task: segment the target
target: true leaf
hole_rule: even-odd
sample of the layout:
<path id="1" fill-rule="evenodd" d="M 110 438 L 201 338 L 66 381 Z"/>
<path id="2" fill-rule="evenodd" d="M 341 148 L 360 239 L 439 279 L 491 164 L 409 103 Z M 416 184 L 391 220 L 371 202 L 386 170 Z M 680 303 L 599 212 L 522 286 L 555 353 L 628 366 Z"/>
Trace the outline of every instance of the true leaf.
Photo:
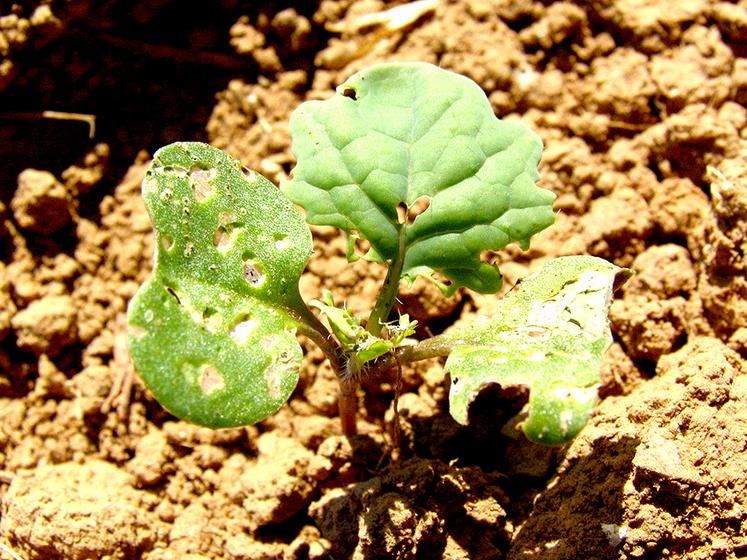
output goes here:
<path id="1" fill-rule="evenodd" d="M 373 335 L 362 326 L 360 319 L 356 317 L 347 309 L 336 307 L 331 292 L 325 291 L 323 295 L 324 301 L 314 300 L 309 303 L 318 309 L 327 317 L 330 327 L 345 351 L 354 356 L 360 364 L 364 364 L 385 354 L 400 344 L 405 338 L 414 334 L 417 321 L 410 321 L 408 315 L 401 315 L 397 324 L 387 324 L 390 336 L 386 338 L 381 338 Z"/>
<path id="2" fill-rule="evenodd" d="M 538 163 L 542 149 L 541 139 L 520 123 L 497 120 L 483 91 L 470 79 L 425 63 L 395 63 L 373 66 L 351 77 L 337 89 L 337 94 L 328 100 L 304 102 L 291 117 L 293 150 L 298 161 L 291 181 L 282 186 L 290 198 L 306 210 L 309 223 L 335 226 L 369 240 L 375 259 L 393 262 L 403 258 L 402 276 L 412 278 L 418 273 L 431 278 L 436 271 L 449 280 L 448 294 L 462 285 L 487 294 L 499 290 L 502 278 L 497 268 L 480 260 L 482 251 L 497 250 L 514 241 L 526 248 L 532 235 L 553 223 L 553 194 L 536 186 Z M 406 217 L 417 201 L 424 199 L 429 204 L 426 210 L 412 219 Z"/>
<path id="3" fill-rule="evenodd" d="M 128 310 L 129 345 L 136 369 L 162 405 L 176 416 L 202 425 L 220 427 L 247 425 L 272 414 L 285 402 L 296 385 L 302 354 L 295 335 L 299 314 L 304 307 L 296 284 L 311 254 L 311 235 L 301 215 L 276 187 L 259 174 L 242 170 L 240 163 L 218 149 L 199 143 L 176 143 L 158 150 L 143 182 L 143 195 L 155 229 L 155 265 L 151 278 L 139 289 Z"/>
<path id="4" fill-rule="evenodd" d="M 486 385 L 496 383 L 502 386 L 524 385 L 530 388 L 527 416 L 523 422 L 523 430 L 530 441 L 548 444 L 562 443 L 571 439 L 583 427 L 596 403 L 602 355 L 612 340 L 607 317 L 613 289 L 631 273 L 597 257 L 580 256 L 558 258 L 545 265 L 537 274 L 523 280 L 517 289 L 501 300 L 499 309 L 494 319 L 484 321 L 450 335 L 457 346 L 448 357 L 445 367 L 451 378 L 449 401 L 451 415 L 460 423 L 467 424 L 469 405 Z"/>

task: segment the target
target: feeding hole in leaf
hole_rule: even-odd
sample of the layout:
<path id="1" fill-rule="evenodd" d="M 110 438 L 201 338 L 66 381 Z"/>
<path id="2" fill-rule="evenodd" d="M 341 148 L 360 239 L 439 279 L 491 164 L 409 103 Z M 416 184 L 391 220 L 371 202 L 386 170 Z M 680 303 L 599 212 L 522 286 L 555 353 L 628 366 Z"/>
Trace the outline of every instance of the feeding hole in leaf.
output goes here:
<path id="1" fill-rule="evenodd" d="M 339 91 L 340 95 L 350 98 L 354 100 L 357 100 L 357 92 L 353 87 L 349 86 L 343 86 L 345 87 L 341 87 Z"/>
<path id="2" fill-rule="evenodd" d="M 468 406 L 469 425 L 481 426 L 503 426 L 507 422 L 516 427 L 520 426 L 520 422 L 526 418 L 526 407 L 530 394 L 530 387 L 524 384 L 490 382 L 479 387 L 475 388 Z"/>
<path id="3" fill-rule="evenodd" d="M 227 253 L 233 244 L 240 230 L 240 228 L 233 227 L 233 224 L 228 224 L 219 226 L 214 233 L 213 240 L 217 250 L 223 254 Z"/>
<path id="4" fill-rule="evenodd" d="M 403 224 L 412 225 L 418 216 L 425 212 L 430 207 L 430 196 L 424 195 L 416 199 L 409 207 L 405 202 L 400 202 L 396 207 L 399 224 Z"/>
<path id="5" fill-rule="evenodd" d="M 287 343 L 284 338 L 278 335 L 270 335 L 262 338 L 260 342 L 261 347 L 271 356 L 272 360 L 271 364 L 265 369 L 264 376 L 267 383 L 268 392 L 272 398 L 279 398 L 281 394 L 282 383 L 287 374 L 298 368 L 298 364 L 294 363 L 293 355 L 288 348 Z"/>
<path id="6" fill-rule="evenodd" d="M 213 236 L 213 242 L 219 252 L 223 254 L 227 253 L 235 241 L 238 235 L 242 230 L 241 225 L 237 220 L 236 215 L 231 212 L 220 213 L 219 220 L 219 225 L 216 229 Z"/>
<path id="7" fill-rule="evenodd" d="M 215 169 L 208 169 L 208 170 L 193 166 L 189 173 L 195 197 L 199 202 L 203 202 L 213 193 L 214 189 L 213 181 L 217 173 Z"/>
<path id="8" fill-rule="evenodd" d="M 232 327 L 229 334 L 234 341 L 239 344 L 243 344 L 247 342 L 249 336 L 256 328 L 260 324 L 256 321 L 252 320 L 248 314 L 244 314 L 240 318 L 238 322 Z"/>
<path id="9" fill-rule="evenodd" d="M 224 388 L 225 384 L 223 376 L 220 373 L 213 365 L 206 365 L 202 367 L 198 382 L 200 389 L 205 395 L 209 395 Z"/>
<path id="10" fill-rule="evenodd" d="M 274 236 L 274 244 L 275 248 L 279 251 L 286 249 L 289 245 L 286 235 L 281 233 L 275 233 Z"/>
<path id="11" fill-rule="evenodd" d="M 437 284 L 442 285 L 446 287 L 451 287 L 453 283 L 452 280 L 447 277 L 443 274 L 435 270 L 431 275 L 431 279 Z"/>
<path id="12" fill-rule="evenodd" d="M 243 273 L 245 280 L 253 287 L 258 288 L 264 283 L 266 276 L 263 271 L 261 265 L 250 258 L 247 258 L 244 262 Z"/>
<path id="13" fill-rule="evenodd" d="M 399 224 L 405 224 L 407 220 L 407 212 L 408 208 L 405 202 L 401 202 L 396 206 L 397 216 L 397 220 Z"/>
<path id="14" fill-rule="evenodd" d="M 255 182 L 257 177 L 257 175 L 255 171 L 242 165 L 241 167 L 241 171 L 244 176 L 247 180 L 251 182 Z"/>
<path id="15" fill-rule="evenodd" d="M 424 195 L 416 199 L 410 206 L 407 210 L 405 222 L 409 225 L 411 225 L 415 222 L 416 218 L 425 212 L 430 207 L 431 199 L 429 196 Z"/>
<path id="16" fill-rule="evenodd" d="M 490 264 L 495 265 L 497 264 L 499 259 L 498 254 L 494 250 L 487 249 L 480 252 L 480 256 L 479 257 L 480 261 L 486 263 Z"/>
<path id="17" fill-rule="evenodd" d="M 352 230 L 348 233 L 347 242 L 347 257 L 350 262 L 352 262 L 367 255 L 371 249 L 371 245 L 369 241 L 360 236 L 357 230 Z"/>
<path id="18" fill-rule="evenodd" d="M 173 194 L 173 192 L 170 188 L 166 187 L 161 191 L 159 196 L 162 202 L 168 202 Z"/>
<path id="19" fill-rule="evenodd" d="M 206 307 L 202 313 L 202 323 L 208 331 L 214 334 L 217 333 L 222 322 L 222 317 L 220 313 L 215 309 L 211 307 Z"/>
<path id="20" fill-rule="evenodd" d="M 174 246 L 174 240 L 170 236 L 166 235 L 161 238 L 161 245 L 163 249 L 167 251 L 167 252 L 172 250 Z"/>
<path id="21" fill-rule="evenodd" d="M 159 166 L 154 168 L 155 174 L 167 175 L 165 174 L 172 175 L 179 177 L 186 177 L 187 173 L 183 167 L 176 165 L 175 166 L 169 165 L 165 166 Z"/>

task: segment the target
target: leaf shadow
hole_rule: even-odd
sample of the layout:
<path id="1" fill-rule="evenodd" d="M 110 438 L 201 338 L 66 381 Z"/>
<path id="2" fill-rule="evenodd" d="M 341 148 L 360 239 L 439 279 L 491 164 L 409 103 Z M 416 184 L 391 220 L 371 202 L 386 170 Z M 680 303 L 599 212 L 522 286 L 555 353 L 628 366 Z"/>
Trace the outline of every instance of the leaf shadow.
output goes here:
<path id="1" fill-rule="evenodd" d="M 605 437 L 588 443 L 583 455 L 561 465 L 558 473 L 550 480 L 545 489 L 532 497 L 533 504 L 526 518 L 515 520 L 521 526 L 512 539 L 507 558 L 513 560 L 525 558 L 529 555 L 536 560 L 607 559 L 617 556 L 617 549 L 624 541 L 624 487 L 631 477 L 633 470 L 633 459 L 640 440 L 629 436 Z"/>
<path id="2" fill-rule="evenodd" d="M 475 467 L 454 467 L 436 459 L 413 457 L 387 466 L 378 476 L 334 491 L 312 506 L 310 513 L 322 533 L 332 543 L 334 558 L 348 558 L 354 555 L 364 558 L 404 558 L 425 559 L 451 557 L 455 551 L 462 551 L 468 558 L 501 559 L 508 540 L 505 506 L 509 500 L 500 486 L 501 478 Z"/>

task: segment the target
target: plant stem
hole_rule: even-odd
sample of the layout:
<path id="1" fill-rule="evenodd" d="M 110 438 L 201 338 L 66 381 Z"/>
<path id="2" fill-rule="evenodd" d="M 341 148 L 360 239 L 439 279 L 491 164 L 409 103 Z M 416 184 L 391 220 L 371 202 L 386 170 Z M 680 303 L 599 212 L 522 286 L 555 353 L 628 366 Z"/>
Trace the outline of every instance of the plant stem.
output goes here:
<path id="1" fill-rule="evenodd" d="M 320 348 L 323 352 L 325 356 L 330 362 L 337 376 L 340 377 L 344 368 L 342 357 L 343 352 L 336 340 L 322 322 L 306 307 L 305 313 L 294 313 L 294 317 L 300 322 L 299 332 L 314 341 Z"/>
<path id="2" fill-rule="evenodd" d="M 370 315 L 366 325 L 367 330 L 374 336 L 380 336 L 384 324 L 393 306 L 398 290 L 404 263 L 406 232 L 405 227 L 401 226 L 399 230 L 398 251 L 396 259 L 390 266 L 374 307 Z"/>
<path id="3" fill-rule="evenodd" d="M 396 348 L 393 352 L 386 354 L 378 359 L 366 369 L 365 376 L 374 377 L 390 369 L 397 367 L 402 364 L 414 362 L 436 357 L 447 357 L 456 346 L 465 344 L 466 343 L 443 335 L 439 335 L 420 342 L 414 345 L 402 346 Z"/>
<path id="4" fill-rule="evenodd" d="M 356 358 L 352 356 L 348 358 L 345 374 L 341 377 L 338 377 L 339 384 L 338 399 L 338 407 L 343 433 L 346 437 L 357 435 L 357 397 L 356 393 L 360 371 L 360 365 Z"/>
<path id="5" fill-rule="evenodd" d="M 343 351 L 336 339 L 327 328 L 308 307 L 297 290 L 292 305 L 286 306 L 286 310 L 299 324 L 299 332 L 314 341 L 320 348 L 331 363 L 334 371 L 340 377 L 344 364 L 341 358 Z"/>
<path id="6" fill-rule="evenodd" d="M 439 335 L 425 340 L 411 346 L 401 346 L 394 351 L 399 361 L 405 363 L 419 361 L 435 357 L 447 357 L 455 347 L 464 344 L 460 341 L 455 340 L 444 335 Z"/>
<path id="7" fill-rule="evenodd" d="M 361 366 L 357 365 L 357 371 L 350 371 L 354 358 L 347 357 L 337 341 L 325 326 L 304 304 L 302 308 L 294 309 L 294 315 L 300 323 L 299 332 L 314 341 L 321 349 L 329 361 L 338 380 L 339 385 L 338 398 L 338 407 L 343 435 L 350 437 L 357 434 L 357 402 L 356 393 Z"/>

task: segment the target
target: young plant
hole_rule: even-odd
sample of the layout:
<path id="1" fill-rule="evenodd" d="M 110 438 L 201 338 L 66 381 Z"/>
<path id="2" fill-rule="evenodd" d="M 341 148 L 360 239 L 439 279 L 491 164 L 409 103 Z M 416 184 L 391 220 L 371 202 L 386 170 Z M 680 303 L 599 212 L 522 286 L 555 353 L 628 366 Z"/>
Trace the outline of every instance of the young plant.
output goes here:
<path id="1" fill-rule="evenodd" d="M 523 428 L 530 441 L 552 444 L 568 441 L 581 429 L 595 404 L 601 356 L 611 341 L 607 315 L 613 290 L 629 272 L 593 256 L 554 259 L 501 300 L 499 315 L 423 341 L 412 340 L 416 323 L 406 315 L 389 319 L 400 282 L 424 275 L 449 295 L 461 287 L 492 294 L 501 288 L 501 273 L 482 256 L 514 242 L 527 249 L 531 236 L 553 223 L 553 194 L 536 186 L 542 142 L 522 124 L 497 120 L 483 91 L 470 79 L 424 63 L 377 64 L 353 76 L 329 100 L 304 102 L 291 117 L 292 149 L 298 160 L 291 180 L 279 189 L 220 150 L 201 143 L 178 142 L 158 150 L 143 182 L 143 194 L 157 234 L 153 275 L 139 290 L 129 307 L 129 346 L 136 368 L 161 405 L 180 418 L 213 428 L 252 424 L 276 412 L 290 396 L 297 383 L 302 354 L 296 335 L 303 334 L 321 347 L 340 380 L 339 408 L 344 434 L 355 434 L 358 382 L 400 365 L 434 357 L 446 357 L 445 369 L 450 375 L 450 412 L 457 422 L 467 424 L 469 405 L 486 384 L 525 385 L 531 390 Z M 349 259 L 363 258 L 387 266 L 387 274 L 372 311 L 365 321 L 336 304 L 329 292 L 310 302 L 328 322 L 326 327 L 301 298 L 297 283 L 312 253 L 311 233 L 294 203 L 304 208 L 308 223 L 340 227 L 349 237 Z M 355 241 L 361 237 L 371 245 L 366 255 L 355 255 Z"/>

